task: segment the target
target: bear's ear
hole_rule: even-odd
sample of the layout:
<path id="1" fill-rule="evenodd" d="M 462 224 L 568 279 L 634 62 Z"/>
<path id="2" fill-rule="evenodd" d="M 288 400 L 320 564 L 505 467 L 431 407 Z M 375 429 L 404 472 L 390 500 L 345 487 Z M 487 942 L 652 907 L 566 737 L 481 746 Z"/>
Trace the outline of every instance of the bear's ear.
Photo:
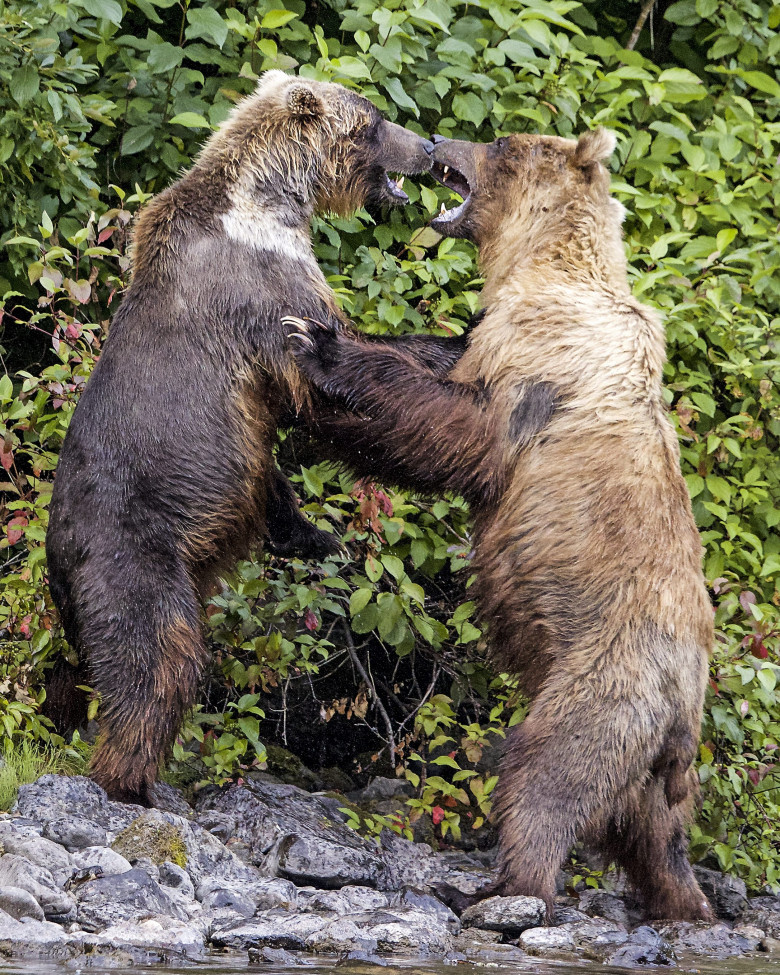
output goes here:
<path id="1" fill-rule="evenodd" d="M 311 87 L 303 84 L 293 84 L 288 89 L 286 95 L 286 105 L 288 110 L 292 115 L 300 117 L 311 117 L 323 115 L 325 110 L 322 101 Z"/>
<path id="2" fill-rule="evenodd" d="M 613 153 L 617 143 L 615 134 L 601 127 L 600 127 L 594 130 L 584 133 L 578 140 L 573 159 L 575 164 L 580 167 L 585 167 L 609 158 Z"/>

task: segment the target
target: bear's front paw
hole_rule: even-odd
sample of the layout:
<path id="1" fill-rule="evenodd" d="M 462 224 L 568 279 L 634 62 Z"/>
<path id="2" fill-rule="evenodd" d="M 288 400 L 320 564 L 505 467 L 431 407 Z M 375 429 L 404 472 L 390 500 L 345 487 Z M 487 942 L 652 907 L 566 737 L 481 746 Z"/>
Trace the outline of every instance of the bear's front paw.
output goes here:
<path id="1" fill-rule="evenodd" d="M 322 323 L 311 319 L 303 319 L 292 316 L 282 318 L 282 324 L 290 330 L 287 339 L 287 346 L 302 373 L 312 382 L 328 393 L 336 393 L 333 370 L 339 358 L 339 348 L 342 330 L 338 325 Z"/>

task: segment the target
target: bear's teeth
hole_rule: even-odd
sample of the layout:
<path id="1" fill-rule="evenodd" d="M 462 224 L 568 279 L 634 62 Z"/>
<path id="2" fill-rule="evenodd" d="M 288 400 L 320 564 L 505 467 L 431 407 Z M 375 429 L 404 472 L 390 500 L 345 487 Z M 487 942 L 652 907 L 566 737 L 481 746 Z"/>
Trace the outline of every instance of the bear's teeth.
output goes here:
<path id="1" fill-rule="evenodd" d="M 449 166 L 445 165 L 444 168 L 443 172 L 444 178 L 446 178 L 450 170 Z"/>
<path id="2" fill-rule="evenodd" d="M 441 202 L 440 215 L 444 215 L 446 211 L 445 204 Z"/>
<path id="3" fill-rule="evenodd" d="M 402 174 L 396 182 L 396 185 L 399 190 L 402 190 L 404 182 L 404 177 Z"/>

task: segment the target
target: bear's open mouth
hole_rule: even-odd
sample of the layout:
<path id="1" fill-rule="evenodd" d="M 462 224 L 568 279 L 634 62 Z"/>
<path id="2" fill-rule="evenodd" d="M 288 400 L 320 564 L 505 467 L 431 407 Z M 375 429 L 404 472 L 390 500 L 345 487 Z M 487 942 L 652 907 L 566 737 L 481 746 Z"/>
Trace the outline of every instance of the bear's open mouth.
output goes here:
<path id="1" fill-rule="evenodd" d="M 433 176 L 439 183 L 452 190 L 462 198 L 462 202 L 457 206 L 447 210 L 442 202 L 440 213 L 431 222 L 432 226 L 449 224 L 462 216 L 465 212 L 470 201 L 471 187 L 465 175 L 453 167 L 434 160 L 431 170 Z"/>
<path id="2" fill-rule="evenodd" d="M 385 191 L 392 201 L 404 204 L 409 203 L 409 197 L 403 190 L 404 174 L 394 177 L 385 172 Z"/>

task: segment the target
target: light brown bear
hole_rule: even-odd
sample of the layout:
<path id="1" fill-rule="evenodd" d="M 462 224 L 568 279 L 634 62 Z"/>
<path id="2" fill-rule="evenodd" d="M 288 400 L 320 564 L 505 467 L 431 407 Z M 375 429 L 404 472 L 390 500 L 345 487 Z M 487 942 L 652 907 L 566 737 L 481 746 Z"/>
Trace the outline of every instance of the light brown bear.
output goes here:
<path id="1" fill-rule="evenodd" d="M 364 203 L 404 203 L 409 199 L 388 172 L 427 172 L 433 144 L 386 120 L 368 100 L 335 84 L 315 82 L 269 71 L 207 143 L 191 170 L 152 200 L 139 215 L 134 236 L 132 282 L 113 321 L 99 361 L 74 414 L 57 469 L 47 542 L 51 589 L 69 641 L 87 667 L 86 674 L 61 662 L 50 686 L 50 713 L 64 726 L 79 721 L 75 683 L 91 682 L 101 695 L 101 731 L 90 771 L 112 798 L 149 804 L 158 766 L 194 697 L 207 654 L 200 628 L 200 601 L 219 574 L 265 537 L 278 552 L 306 550 L 322 557 L 339 545 L 333 536 L 308 523 L 273 458 L 277 424 L 295 406 L 309 419 L 318 407 L 286 346 L 282 317 L 293 312 L 341 323 L 342 315 L 311 248 L 310 223 L 313 212 L 349 213 Z M 445 373 L 462 351 L 462 345 L 430 336 L 414 336 L 403 347 Z"/>
<path id="2" fill-rule="evenodd" d="M 322 390 L 354 410 L 353 448 L 366 457 L 381 444 L 377 466 L 403 484 L 465 488 L 473 506 L 478 606 L 489 631 L 492 660 L 503 670 L 516 673 L 531 702 L 529 714 L 508 740 L 496 801 L 500 832 L 501 889 L 507 893 L 539 896 L 553 909 L 556 872 L 576 838 L 584 838 L 621 866 L 642 894 L 649 917 L 707 919 L 712 913 L 687 861 L 686 825 L 697 794 L 695 759 L 712 638 L 712 612 L 701 569 L 701 546 L 680 466 L 677 440 L 663 403 L 664 330 L 657 315 L 630 295 L 621 230 L 623 207 L 609 196 L 609 174 L 602 164 L 616 145 L 612 135 L 600 129 L 575 140 L 518 134 L 483 145 L 438 139 L 433 174 L 465 200 L 432 222 L 439 232 L 476 241 L 485 278 L 483 318 L 471 335 L 467 351 L 444 380 L 394 352 L 376 350 L 346 331 L 300 323 L 295 350 L 299 366 Z"/>

